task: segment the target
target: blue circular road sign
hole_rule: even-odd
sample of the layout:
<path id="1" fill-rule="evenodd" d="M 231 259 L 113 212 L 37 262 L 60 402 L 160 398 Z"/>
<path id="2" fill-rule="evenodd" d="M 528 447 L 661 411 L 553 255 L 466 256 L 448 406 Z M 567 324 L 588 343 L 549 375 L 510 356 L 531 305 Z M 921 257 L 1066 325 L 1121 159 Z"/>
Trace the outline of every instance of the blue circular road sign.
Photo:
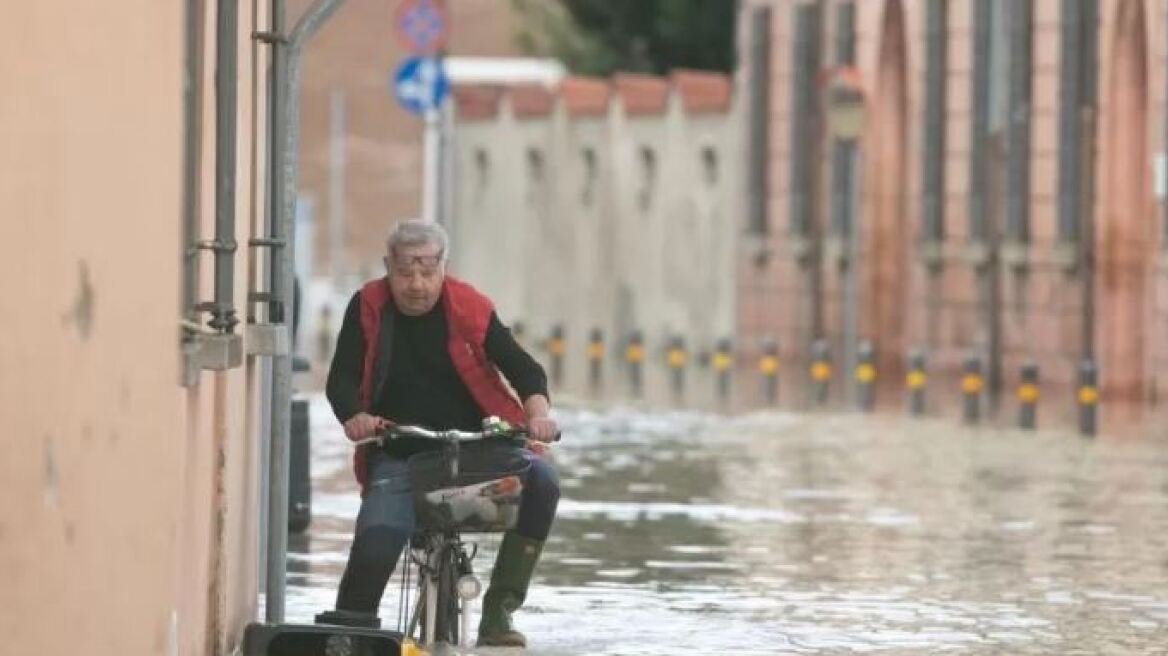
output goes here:
<path id="1" fill-rule="evenodd" d="M 395 97 L 402 106 L 412 112 L 420 114 L 439 107 L 449 92 L 449 82 L 440 59 L 429 57 L 411 57 L 404 60 L 395 71 L 392 82 Z"/>

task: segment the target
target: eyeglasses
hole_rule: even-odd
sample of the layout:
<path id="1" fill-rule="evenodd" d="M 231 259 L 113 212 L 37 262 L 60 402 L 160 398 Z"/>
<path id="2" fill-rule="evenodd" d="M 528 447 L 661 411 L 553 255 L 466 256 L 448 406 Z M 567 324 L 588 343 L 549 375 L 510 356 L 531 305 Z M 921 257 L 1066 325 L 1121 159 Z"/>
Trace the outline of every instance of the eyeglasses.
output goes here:
<path id="1" fill-rule="evenodd" d="M 402 276 L 409 276 L 415 271 L 419 271 L 424 275 L 429 276 L 437 273 L 442 262 L 443 252 L 433 255 L 416 255 L 405 257 L 393 255 L 390 262 L 395 273 Z"/>
<path id="2" fill-rule="evenodd" d="M 432 268 L 436 267 L 441 263 L 443 254 L 441 252 L 436 255 L 416 255 L 408 258 L 404 258 L 397 256 L 393 256 L 393 263 L 395 267 L 407 267 L 413 265 L 420 266 L 426 268 Z"/>

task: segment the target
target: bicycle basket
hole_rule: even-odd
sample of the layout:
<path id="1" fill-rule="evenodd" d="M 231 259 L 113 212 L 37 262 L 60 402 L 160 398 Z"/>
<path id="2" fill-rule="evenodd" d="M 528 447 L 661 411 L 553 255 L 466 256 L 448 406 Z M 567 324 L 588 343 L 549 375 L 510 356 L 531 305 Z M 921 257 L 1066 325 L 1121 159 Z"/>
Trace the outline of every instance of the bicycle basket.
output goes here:
<path id="1" fill-rule="evenodd" d="M 411 457 L 408 463 L 418 530 L 481 532 L 502 532 L 513 528 L 517 522 L 522 488 L 522 478 L 531 464 L 514 448 L 485 444 L 470 444 L 460 448 L 458 476 L 451 480 L 447 455 L 441 451 L 424 452 Z"/>

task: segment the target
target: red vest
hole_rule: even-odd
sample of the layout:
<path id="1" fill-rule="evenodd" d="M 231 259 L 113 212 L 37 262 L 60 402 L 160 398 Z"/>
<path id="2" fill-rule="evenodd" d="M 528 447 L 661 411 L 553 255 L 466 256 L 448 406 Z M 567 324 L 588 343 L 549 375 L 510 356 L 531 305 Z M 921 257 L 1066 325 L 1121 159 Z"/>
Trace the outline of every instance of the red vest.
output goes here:
<path id="1" fill-rule="evenodd" d="M 494 307 L 490 299 L 465 282 L 448 275 L 444 280 L 441 300 L 448 328 L 447 348 L 455 369 L 485 416 L 497 416 L 513 424 L 525 423 L 523 408 L 502 379 L 497 369 L 487 356 L 484 345 L 487 330 Z M 364 361 L 359 391 L 362 408 L 368 412 L 373 406 L 373 378 L 382 312 L 391 295 L 387 280 L 382 278 L 366 282 L 360 292 L 360 320 L 365 343 Z M 356 449 L 354 456 L 354 471 L 361 486 L 363 496 L 366 477 L 365 449 Z"/>

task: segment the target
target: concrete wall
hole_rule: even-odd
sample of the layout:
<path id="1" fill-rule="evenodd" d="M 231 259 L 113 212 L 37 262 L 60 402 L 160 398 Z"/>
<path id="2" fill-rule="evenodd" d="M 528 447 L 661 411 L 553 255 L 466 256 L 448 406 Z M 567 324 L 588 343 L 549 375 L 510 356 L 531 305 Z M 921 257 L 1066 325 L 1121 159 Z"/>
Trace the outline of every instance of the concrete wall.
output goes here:
<path id="1" fill-rule="evenodd" d="M 729 112 L 687 112 L 680 94 L 671 91 L 659 111 L 630 111 L 617 93 L 600 113 L 574 113 L 555 93 L 547 112 L 529 112 L 504 92 L 494 115 L 459 118 L 456 129 L 456 192 L 452 268 L 495 298 L 505 323 L 522 322 L 527 341 L 547 363 L 550 354 L 541 349 L 555 324 L 563 324 L 566 338 L 562 390 L 582 393 L 588 389 L 586 346 L 592 328 L 602 329 L 607 344 L 604 365 L 606 394 L 616 397 L 628 394 L 623 357 L 625 340 L 633 328 L 644 332 L 647 352 L 646 391 L 651 399 L 669 398 L 664 360 L 667 341 L 673 334 L 684 336 L 692 353 L 711 349 L 714 340 L 731 334 L 734 320 L 734 283 L 730 266 L 740 197 L 732 192 L 740 161 L 740 144 Z M 649 180 L 642 153 L 651 150 L 656 171 Z M 708 178 L 702 152 L 709 149 L 717 173 Z M 594 152 L 595 172 L 590 180 L 584 150 Z M 543 174 L 531 170 L 535 152 L 543 159 Z M 693 403 L 705 397 L 693 390 Z"/>
<path id="2" fill-rule="evenodd" d="M 180 387 L 179 352 L 184 4 L 134 1 L 110 5 L 48 1 L 10 6 L 0 44 L 0 81 L 14 92 L 1 102 L 0 197 L 7 217 L 0 223 L 3 281 L 0 312 L 6 326 L 0 349 L 0 394 L 5 418 L 0 436 L 0 578 L 6 582 L 0 597 L 0 632 L 10 653 L 179 654 L 229 653 L 238 646 L 242 627 L 256 615 L 258 446 L 255 361 L 226 372 L 203 372 L 193 387 Z M 254 45 L 250 33 L 265 25 L 266 3 L 244 3 L 240 9 L 236 240 L 245 245 L 261 210 L 263 105 L 264 47 Z M 206 3 L 204 16 L 201 174 L 198 183 L 200 236 L 210 239 L 214 213 L 214 3 Z M 252 260 L 242 245 L 236 253 L 235 299 L 242 319 Z M 203 258 L 199 277 L 203 300 L 210 297 L 211 257 Z"/>
<path id="3" fill-rule="evenodd" d="M 1050 404 L 1046 419 L 1069 422 L 1075 410 L 1069 400 L 1081 354 L 1083 285 L 1096 287 L 1095 342 L 1103 377 L 1104 416 L 1123 424 L 1121 406 L 1153 407 L 1168 370 L 1163 354 L 1165 277 L 1162 266 L 1164 209 L 1152 196 L 1152 156 L 1164 148 L 1165 27 L 1168 2 L 1137 0 L 1099 2 L 1099 110 L 1094 214 L 1098 271 L 1091 279 L 1070 268 L 1075 248 L 1058 235 L 1059 133 L 1062 3 L 1057 0 L 1034 0 L 1033 6 L 1029 218 L 1032 236 L 1027 244 L 1002 241 L 1000 273 L 994 278 L 1000 290 L 1002 416 L 1010 419 L 1021 364 L 1030 358 L 1039 363 Z M 922 204 L 925 53 L 925 3 L 920 0 L 857 1 L 857 63 L 863 78 L 868 119 L 861 142 L 864 160 L 861 218 L 861 335 L 875 341 L 884 382 L 879 401 L 888 408 L 902 404 L 903 358 L 911 347 L 928 350 L 938 409 L 956 395 L 956 372 L 969 352 L 988 353 L 990 297 L 977 265 L 985 247 L 973 243 L 969 231 L 973 3 L 969 0 L 948 2 L 945 132 L 945 239 L 936 245 L 939 267 L 931 272 L 922 243 Z M 793 11 L 801 3 L 752 0 L 742 4 L 742 75 L 748 74 L 748 12 L 764 3 L 772 6 L 769 236 L 743 238 L 742 255 L 764 251 L 773 256 L 761 267 L 744 257 L 739 271 L 741 332 L 749 343 L 768 333 L 781 339 L 791 384 L 803 389 L 811 333 L 807 270 L 794 261 L 788 230 Z M 989 220 L 1004 225 L 1007 137 L 1004 133 L 987 144 L 990 167 L 986 199 Z M 824 265 L 824 335 L 842 354 L 841 278 L 833 267 Z M 830 67 L 836 2 L 827 2 L 824 62 Z M 824 164 L 823 186 L 815 191 L 827 206 L 830 175 Z M 826 210 L 816 218 L 826 226 Z"/>

